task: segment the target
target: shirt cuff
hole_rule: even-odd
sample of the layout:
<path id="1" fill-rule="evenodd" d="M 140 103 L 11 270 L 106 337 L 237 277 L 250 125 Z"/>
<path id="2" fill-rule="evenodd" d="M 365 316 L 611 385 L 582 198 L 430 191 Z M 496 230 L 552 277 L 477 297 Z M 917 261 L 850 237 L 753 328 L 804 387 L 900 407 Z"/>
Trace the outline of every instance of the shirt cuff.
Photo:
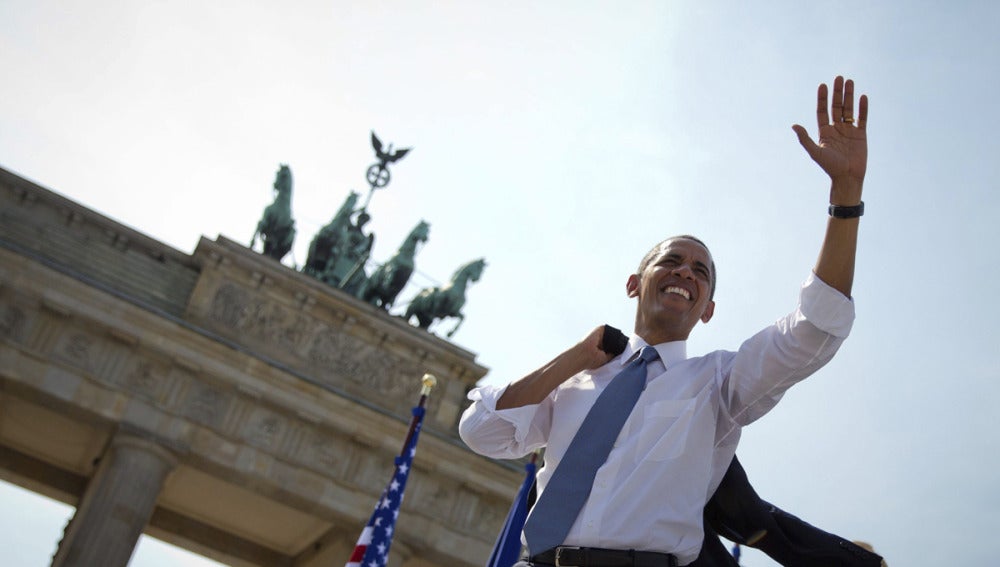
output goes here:
<path id="1" fill-rule="evenodd" d="M 468 394 L 468 399 L 479 404 L 486 412 L 514 425 L 517 432 L 515 436 L 518 442 L 523 441 L 529 427 L 537 412 L 539 404 L 529 405 L 515 408 L 500 410 L 496 409 L 496 403 L 506 390 L 509 385 L 485 385 L 471 390 Z"/>
<path id="2" fill-rule="evenodd" d="M 842 339 L 849 335 L 855 318 L 855 306 L 852 298 L 846 296 L 820 279 L 811 271 L 803 285 L 800 294 L 799 310 L 806 319 L 819 329 L 829 334 Z"/>

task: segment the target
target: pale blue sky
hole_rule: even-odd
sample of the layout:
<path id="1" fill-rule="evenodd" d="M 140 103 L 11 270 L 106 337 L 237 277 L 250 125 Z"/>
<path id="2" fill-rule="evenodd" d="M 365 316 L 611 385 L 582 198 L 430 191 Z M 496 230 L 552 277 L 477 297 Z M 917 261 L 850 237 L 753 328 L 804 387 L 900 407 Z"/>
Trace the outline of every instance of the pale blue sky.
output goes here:
<path id="1" fill-rule="evenodd" d="M 858 317 L 853 334 L 833 363 L 789 393 L 774 411 L 746 429 L 739 454 L 761 496 L 821 527 L 873 543 L 894 566 L 995 564 L 994 512 L 1000 505 L 994 470 L 1000 442 L 993 405 L 1000 395 L 996 284 L 1000 271 L 997 178 L 1000 4 L 989 2 L 830 3 L 673 1 L 517 3 L 504 9 L 487 2 L 145 2 L 0 0 L 0 164 L 190 254 L 201 236 L 249 241 L 280 163 L 290 164 L 295 181 L 292 205 L 298 228 L 293 260 L 303 263 L 309 241 L 352 190 L 365 190 L 364 170 L 373 160 L 367 133 L 414 151 L 394 168 L 392 185 L 372 198 L 375 259 L 384 262 L 421 218 L 432 224 L 430 240 L 417 256 L 417 287 L 447 281 L 456 266 L 483 255 L 489 263 L 482 280 L 469 290 L 465 323 L 454 339 L 492 369 L 486 380 L 504 383 L 538 366 L 603 322 L 630 329 L 635 306 L 624 294 L 624 282 L 650 244 L 674 233 L 696 233 L 712 247 L 720 272 L 715 319 L 691 335 L 691 354 L 731 347 L 789 310 L 818 250 L 825 219 L 827 180 L 801 150 L 790 127 L 798 121 L 815 133 L 814 89 L 842 72 L 871 97 L 869 165 L 855 289 Z M 8 538 L 24 510 L 47 511 L 43 503 L 14 505 L 0 494 L 0 558 L 16 552 L 13 566 L 47 565 L 69 511 L 56 508 L 22 545 Z M 177 563 L 145 542 L 131 562 L 136 567 Z M 750 552 L 747 567 L 775 565 Z"/>

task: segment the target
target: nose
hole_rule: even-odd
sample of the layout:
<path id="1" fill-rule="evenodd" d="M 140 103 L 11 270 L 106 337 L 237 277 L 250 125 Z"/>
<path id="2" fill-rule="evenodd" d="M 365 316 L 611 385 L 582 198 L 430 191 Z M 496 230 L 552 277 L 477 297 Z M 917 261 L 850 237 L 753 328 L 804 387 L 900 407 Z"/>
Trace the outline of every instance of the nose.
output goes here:
<path id="1" fill-rule="evenodd" d="M 672 269 L 671 272 L 677 275 L 686 279 L 694 279 L 694 275 L 693 271 L 689 262 L 681 262 Z"/>

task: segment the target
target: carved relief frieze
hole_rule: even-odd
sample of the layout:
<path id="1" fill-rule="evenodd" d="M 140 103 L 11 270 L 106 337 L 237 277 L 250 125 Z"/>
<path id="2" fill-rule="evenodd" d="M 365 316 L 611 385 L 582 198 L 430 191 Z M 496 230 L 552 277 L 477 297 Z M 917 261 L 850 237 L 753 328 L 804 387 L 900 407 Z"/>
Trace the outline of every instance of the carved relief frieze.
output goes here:
<path id="1" fill-rule="evenodd" d="M 258 300 L 248 291 L 233 284 L 222 284 L 216 292 L 212 300 L 211 317 L 214 322 L 239 333 L 240 338 L 250 337 L 268 348 L 283 353 L 296 352 L 305 344 L 313 326 L 312 321 L 299 312 L 272 302 Z"/>
<path id="2" fill-rule="evenodd" d="M 227 284 L 219 287 L 214 296 L 211 309 L 211 318 L 223 326 L 238 330 L 246 327 L 246 322 L 249 318 L 249 314 L 251 309 L 250 304 L 249 293 L 231 284 Z"/>
<path id="3" fill-rule="evenodd" d="M 171 408 L 171 411 L 176 414 L 182 413 L 181 409 L 189 384 L 200 381 L 198 373 L 192 370 L 188 366 L 180 365 L 176 360 L 169 370 L 169 377 L 166 384 L 160 394 L 160 398 L 165 407 Z"/>
<path id="4" fill-rule="evenodd" d="M 300 314 L 274 303 L 261 302 L 253 305 L 251 312 L 251 324 L 248 329 L 251 335 L 272 347 L 285 351 L 297 351 L 309 331 L 310 326 L 308 320 Z"/>
<path id="5" fill-rule="evenodd" d="M 419 391 L 422 370 L 414 365 L 407 365 L 405 360 L 386 349 L 377 347 L 349 334 L 327 328 L 315 335 L 307 354 L 308 359 L 319 375 L 334 385 L 338 385 L 340 381 L 346 379 L 376 394 L 383 399 L 396 400 L 415 399 L 414 393 Z"/>
<path id="6" fill-rule="evenodd" d="M 183 415 L 194 421 L 215 429 L 220 429 L 232 402 L 233 398 L 210 384 L 203 382 L 192 382 L 181 405 Z"/>
<path id="7" fill-rule="evenodd" d="M 278 450 L 282 455 L 289 457 L 297 454 L 304 438 L 306 426 L 302 424 L 300 415 L 286 417 L 286 430 L 282 437 Z"/>
<path id="8" fill-rule="evenodd" d="M 398 399 L 419 391 L 419 379 L 422 374 L 416 369 L 406 367 L 398 356 L 368 345 L 363 349 L 356 353 L 355 364 L 348 377 L 383 396 L 394 399 Z"/>
<path id="9" fill-rule="evenodd" d="M 334 369 L 338 372 L 346 373 L 356 366 L 352 356 L 365 347 L 365 342 L 348 334 L 325 326 L 314 336 L 311 344 L 306 354 L 307 359 L 315 368 L 323 370 Z"/>
<path id="10" fill-rule="evenodd" d="M 137 358 L 132 363 L 123 376 L 122 387 L 138 397 L 151 401 L 158 401 L 160 397 L 160 392 L 165 388 L 169 369 L 164 366 L 145 359 Z"/>
<path id="11" fill-rule="evenodd" d="M 328 471 L 335 476 L 342 476 L 337 472 L 344 470 L 346 463 L 344 458 L 345 448 L 340 444 L 336 443 L 327 436 L 313 432 L 301 457 L 306 464 L 318 469 Z"/>
<path id="12" fill-rule="evenodd" d="M 316 428 L 305 432 L 303 441 L 294 457 L 296 461 L 325 475 L 345 481 L 351 480 L 353 471 L 358 467 L 358 447 L 346 438 L 331 431 Z"/>
<path id="13" fill-rule="evenodd" d="M 389 406 L 399 405 L 395 402 L 409 400 L 419 389 L 423 369 L 381 345 L 357 336 L 343 327 L 336 328 L 315 320 L 299 310 L 257 298 L 255 294 L 234 284 L 224 283 L 217 289 L 212 302 L 211 317 L 215 323 L 236 332 L 235 337 L 249 338 L 282 359 L 292 358 L 302 361 L 312 374 L 334 386 L 341 387 L 352 383 L 375 395 Z"/>
<path id="14" fill-rule="evenodd" d="M 280 416 L 266 409 L 255 407 L 249 414 L 242 435 L 249 445 L 274 452 L 287 428 L 286 420 Z"/>
<path id="15" fill-rule="evenodd" d="M 58 338 L 57 344 L 54 353 L 55 357 L 77 368 L 89 372 L 94 371 L 94 363 L 96 359 L 95 346 L 97 342 L 94 337 L 76 330 L 69 330 Z"/>

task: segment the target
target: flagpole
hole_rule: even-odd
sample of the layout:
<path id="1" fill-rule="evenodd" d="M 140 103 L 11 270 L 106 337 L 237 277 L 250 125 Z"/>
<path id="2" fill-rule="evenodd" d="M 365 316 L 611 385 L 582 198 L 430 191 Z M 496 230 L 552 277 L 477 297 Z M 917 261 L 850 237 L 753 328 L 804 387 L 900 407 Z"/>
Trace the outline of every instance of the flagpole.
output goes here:
<path id="1" fill-rule="evenodd" d="M 412 408 L 413 417 L 404 443 L 399 455 L 395 459 L 395 466 L 393 476 L 377 501 L 371 517 L 365 526 L 345 567 L 385 567 L 388 561 L 388 556 L 403 495 L 416 451 L 416 445 L 424 416 L 426 399 L 437 381 L 433 375 L 423 374 L 421 394 L 417 407 Z"/>
<path id="2" fill-rule="evenodd" d="M 436 377 L 426 372 L 422 378 L 422 384 L 421 393 L 417 407 L 423 410 L 427 399 L 431 391 L 436 385 L 437 380 Z M 415 411 L 410 423 L 409 429 L 400 452 L 400 456 L 403 456 L 407 450 L 419 420 L 417 413 Z"/>

